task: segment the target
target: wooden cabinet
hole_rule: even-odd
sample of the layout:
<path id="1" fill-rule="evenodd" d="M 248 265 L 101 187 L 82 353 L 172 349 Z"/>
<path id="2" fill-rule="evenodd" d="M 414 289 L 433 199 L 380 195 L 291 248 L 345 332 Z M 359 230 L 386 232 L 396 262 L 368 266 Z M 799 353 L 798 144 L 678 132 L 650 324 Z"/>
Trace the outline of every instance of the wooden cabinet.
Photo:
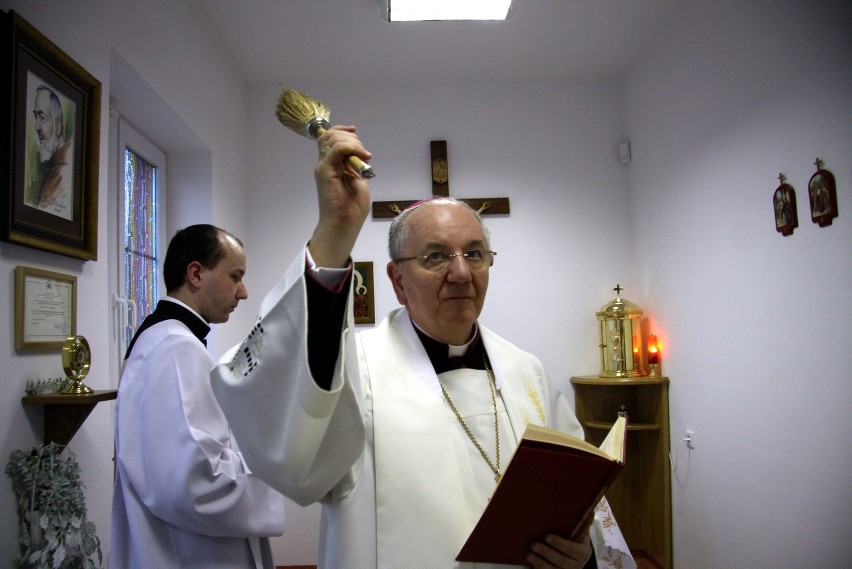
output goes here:
<path id="1" fill-rule="evenodd" d="M 575 399 L 576 414 L 584 428 L 587 440 L 596 445 L 600 444 L 621 410 L 626 411 L 628 418 L 627 457 L 625 468 L 607 492 L 607 497 L 624 536 L 640 567 L 672 569 L 671 520 L 671 474 L 669 457 L 670 445 L 668 394 L 669 379 L 665 377 L 608 378 L 595 376 L 584 376 L 571 378 Z"/>

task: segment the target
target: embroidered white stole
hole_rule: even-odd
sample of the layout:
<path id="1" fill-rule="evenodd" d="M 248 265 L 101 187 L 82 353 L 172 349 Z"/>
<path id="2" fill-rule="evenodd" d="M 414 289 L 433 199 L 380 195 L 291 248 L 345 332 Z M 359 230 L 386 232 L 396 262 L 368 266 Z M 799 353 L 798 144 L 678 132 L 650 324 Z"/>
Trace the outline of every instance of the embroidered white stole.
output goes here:
<path id="1" fill-rule="evenodd" d="M 455 463 L 455 445 L 472 443 L 458 434 L 457 426 L 446 419 L 446 408 L 436 374 L 405 310 L 399 309 L 379 327 L 369 333 L 360 334 L 372 400 L 376 481 L 377 567 L 428 567 L 429 559 L 454 559 L 482 512 L 466 511 L 460 465 Z M 547 401 L 546 394 L 538 392 L 535 382 L 518 380 L 533 375 L 526 358 L 512 357 L 518 348 L 503 349 L 503 341 L 480 326 L 484 343 L 511 423 L 500 427 L 512 433 L 515 443 L 522 434 L 527 422 L 543 424 L 532 400 Z M 503 469 L 514 450 L 514 445 L 509 449 L 501 449 L 505 457 Z M 443 514 L 440 519 L 423 520 L 431 512 Z M 426 535 L 418 532 L 425 524 L 431 529 Z M 429 505 L 418 509 L 420 503 Z"/>

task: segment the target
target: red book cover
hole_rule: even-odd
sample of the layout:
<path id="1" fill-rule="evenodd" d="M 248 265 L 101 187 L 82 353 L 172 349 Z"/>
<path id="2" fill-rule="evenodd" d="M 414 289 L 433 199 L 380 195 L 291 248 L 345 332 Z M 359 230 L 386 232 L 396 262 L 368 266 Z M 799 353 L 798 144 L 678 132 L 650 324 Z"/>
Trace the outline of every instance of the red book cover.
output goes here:
<path id="1" fill-rule="evenodd" d="M 504 474 L 483 514 L 455 560 L 461 561 L 526 565 L 525 556 L 534 542 L 541 541 L 549 533 L 571 537 L 581 529 L 582 523 L 591 513 L 624 465 L 624 444 L 626 429 L 626 417 L 620 417 L 615 423 L 602 447 L 609 448 L 613 456 L 576 437 L 532 425 L 528 426 Z"/>

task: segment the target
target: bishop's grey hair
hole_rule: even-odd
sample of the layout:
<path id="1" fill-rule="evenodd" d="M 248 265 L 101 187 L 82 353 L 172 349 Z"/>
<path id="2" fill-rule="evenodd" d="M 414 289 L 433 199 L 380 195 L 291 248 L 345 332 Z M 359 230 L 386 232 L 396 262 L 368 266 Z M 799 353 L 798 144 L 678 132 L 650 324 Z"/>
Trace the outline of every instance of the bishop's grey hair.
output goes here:
<path id="1" fill-rule="evenodd" d="M 485 236 L 486 246 L 490 248 L 490 234 L 488 228 L 482 220 L 479 214 L 465 202 L 451 197 L 435 197 L 430 199 L 418 202 L 410 206 L 394 218 L 389 229 L 388 238 L 388 250 L 391 260 L 401 257 L 407 236 L 407 219 L 412 212 L 419 208 L 429 204 L 451 203 L 461 205 L 469 210 L 479 222 Z"/>

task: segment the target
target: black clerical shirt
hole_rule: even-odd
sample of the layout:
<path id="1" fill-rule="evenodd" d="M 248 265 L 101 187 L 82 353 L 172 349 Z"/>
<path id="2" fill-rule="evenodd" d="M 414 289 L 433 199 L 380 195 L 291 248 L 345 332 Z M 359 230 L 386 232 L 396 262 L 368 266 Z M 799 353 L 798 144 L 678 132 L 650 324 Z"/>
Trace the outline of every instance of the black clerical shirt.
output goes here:
<path id="1" fill-rule="evenodd" d="M 153 313 L 146 317 L 142 324 L 136 332 L 128 347 L 124 359 L 128 358 L 137 339 L 146 329 L 160 322 L 173 319 L 177 320 L 185 324 L 196 337 L 206 346 L 206 337 L 209 332 L 210 328 L 200 317 L 185 307 L 175 302 L 161 299 L 158 303 Z"/>
<path id="2" fill-rule="evenodd" d="M 480 334 L 476 335 L 467 348 L 466 352 L 460 356 L 449 356 L 449 345 L 444 343 L 429 336 L 416 326 L 414 327 L 431 361 L 437 375 L 454 369 L 465 368 L 484 370 L 486 355 Z"/>

